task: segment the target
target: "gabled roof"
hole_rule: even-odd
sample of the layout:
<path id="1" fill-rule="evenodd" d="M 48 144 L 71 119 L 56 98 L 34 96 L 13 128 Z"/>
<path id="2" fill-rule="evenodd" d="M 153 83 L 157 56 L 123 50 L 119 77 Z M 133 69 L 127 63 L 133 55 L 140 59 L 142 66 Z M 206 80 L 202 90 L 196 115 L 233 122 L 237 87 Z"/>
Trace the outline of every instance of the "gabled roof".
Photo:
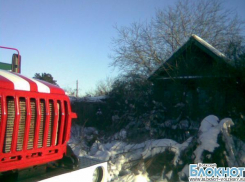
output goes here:
<path id="1" fill-rule="evenodd" d="M 223 61 L 231 65 L 231 63 L 229 59 L 222 53 L 215 48 L 204 40 L 198 36 L 193 34 L 184 45 L 183 45 L 176 51 L 162 64 L 147 78 L 150 80 L 151 80 L 159 74 L 159 73 L 164 70 L 162 69 L 167 62 L 172 62 L 170 61 L 176 58 L 181 54 L 189 47 L 193 45 L 193 44 L 198 47 L 214 59 L 219 61 Z"/>

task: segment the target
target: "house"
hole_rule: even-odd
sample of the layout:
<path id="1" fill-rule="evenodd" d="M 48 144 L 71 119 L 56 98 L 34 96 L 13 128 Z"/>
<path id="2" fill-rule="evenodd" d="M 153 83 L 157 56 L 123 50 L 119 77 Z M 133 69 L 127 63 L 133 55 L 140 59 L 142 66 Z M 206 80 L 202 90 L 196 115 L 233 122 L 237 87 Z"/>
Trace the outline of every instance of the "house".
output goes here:
<path id="1" fill-rule="evenodd" d="M 157 69 L 152 73 L 148 79 L 154 84 L 154 95 L 156 100 L 162 101 L 169 110 L 173 109 L 181 105 L 184 106 L 182 110 L 183 113 L 193 118 L 203 117 L 209 114 L 215 114 L 221 117 L 229 115 L 235 107 L 242 107 L 241 97 L 245 98 L 241 91 L 237 89 L 236 81 L 237 79 L 236 69 L 232 62 L 226 56 L 202 39 L 196 35 L 192 35 L 187 42 L 183 45 L 175 52 Z"/>

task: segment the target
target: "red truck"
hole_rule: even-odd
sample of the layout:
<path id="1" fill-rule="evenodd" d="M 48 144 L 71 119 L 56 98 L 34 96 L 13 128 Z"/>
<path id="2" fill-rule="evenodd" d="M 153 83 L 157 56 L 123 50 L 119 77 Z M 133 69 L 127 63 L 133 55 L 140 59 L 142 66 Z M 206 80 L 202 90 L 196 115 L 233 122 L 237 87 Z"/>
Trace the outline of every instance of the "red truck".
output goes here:
<path id="1" fill-rule="evenodd" d="M 12 58 L 11 71 L 0 69 L 0 178 L 6 175 L 13 174 L 21 175 L 21 171 L 28 168 L 28 171 L 38 171 L 38 168 L 44 164 L 62 159 L 70 159 L 73 167 L 78 162 L 74 155 L 67 155 L 67 143 L 70 137 L 71 123 L 72 119 L 77 117 L 75 113 L 72 112 L 69 98 L 61 88 L 43 81 L 25 77 L 19 74 L 21 70 L 21 61 L 18 49 L 4 47 L 0 46 L 2 48 L 16 50 L 19 54 L 14 54 Z M 101 177 L 97 179 L 103 180 Z"/>

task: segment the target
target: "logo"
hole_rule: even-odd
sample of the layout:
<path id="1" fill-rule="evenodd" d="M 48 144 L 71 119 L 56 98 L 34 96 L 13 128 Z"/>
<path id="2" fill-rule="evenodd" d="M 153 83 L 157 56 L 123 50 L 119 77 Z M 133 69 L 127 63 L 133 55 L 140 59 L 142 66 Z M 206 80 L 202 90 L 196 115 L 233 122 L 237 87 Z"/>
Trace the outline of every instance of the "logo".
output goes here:
<path id="1" fill-rule="evenodd" d="M 211 164 L 200 163 L 196 164 L 190 164 L 189 167 L 189 181 L 245 181 L 245 167 L 217 167 L 217 164 L 215 163 Z"/>

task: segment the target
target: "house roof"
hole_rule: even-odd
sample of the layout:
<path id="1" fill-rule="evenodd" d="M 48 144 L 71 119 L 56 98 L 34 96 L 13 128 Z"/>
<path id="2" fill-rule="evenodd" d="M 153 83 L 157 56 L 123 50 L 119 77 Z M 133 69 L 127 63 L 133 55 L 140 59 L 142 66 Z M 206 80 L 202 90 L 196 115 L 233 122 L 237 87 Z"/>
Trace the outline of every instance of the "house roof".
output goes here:
<path id="1" fill-rule="evenodd" d="M 166 63 L 176 58 L 181 54 L 189 47 L 193 45 L 193 44 L 198 47 L 203 51 L 209 55 L 214 59 L 219 61 L 223 61 L 233 66 L 228 58 L 226 58 L 226 56 L 211 45 L 204 40 L 198 36 L 193 34 L 188 40 L 185 44 L 184 44 L 178 49 L 163 63 L 154 71 L 153 72 L 148 78 L 150 80 L 154 79 L 160 72 L 164 70 L 163 68 Z"/>

